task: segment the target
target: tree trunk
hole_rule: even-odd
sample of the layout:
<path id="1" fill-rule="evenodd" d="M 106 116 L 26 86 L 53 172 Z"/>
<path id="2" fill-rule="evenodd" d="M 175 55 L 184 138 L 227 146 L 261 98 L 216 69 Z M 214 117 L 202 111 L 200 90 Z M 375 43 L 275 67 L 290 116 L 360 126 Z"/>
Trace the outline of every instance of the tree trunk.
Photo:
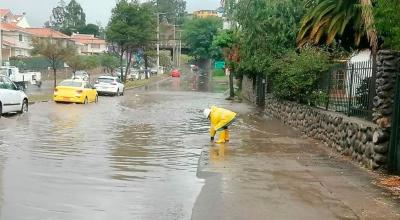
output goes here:
<path id="1" fill-rule="evenodd" d="M 146 79 L 150 78 L 148 76 L 148 57 L 145 53 L 144 55 L 145 65 L 145 79 Z"/>
<path id="2" fill-rule="evenodd" d="M 56 75 L 57 69 L 55 68 L 53 68 L 54 83 L 54 88 L 56 88 L 57 84 L 57 79 Z"/>
<path id="3" fill-rule="evenodd" d="M 128 62 L 127 60 L 126 70 L 124 74 L 125 75 L 124 78 L 124 82 L 125 84 L 127 80 L 127 76 L 129 72 L 131 64 L 132 56 L 132 50 L 130 51 L 127 50 L 127 56 Z"/>
<path id="4" fill-rule="evenodd" d="M 234 76 L 233 72 L 230 72 L 229 77 L 229 84 L 230 94 L 229 98 L 232 99 L 233 99 L 235 95 L 234 92 L 234 79 L 233 74 Z"/>
<path id="5" fill-rule="evenodd" d="M 124 81 L 123 70 L 123 61 L 124 51 L 121 46 L 120 55 L 120 73 L 121 73 L 120 77 L 121 79 L 119 80 Z"/>

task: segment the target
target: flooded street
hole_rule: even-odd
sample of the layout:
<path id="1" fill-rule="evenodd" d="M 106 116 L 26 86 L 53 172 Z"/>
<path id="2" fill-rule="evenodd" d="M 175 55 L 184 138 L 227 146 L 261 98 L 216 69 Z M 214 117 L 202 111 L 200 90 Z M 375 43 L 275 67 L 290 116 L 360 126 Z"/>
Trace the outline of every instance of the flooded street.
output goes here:
<path id="1" fill-rule="evenodd" d="M 246 103 L 232 103 L 224 99 L 223 86 L 211 86 L 207 77 L 187 75 L 181 78 L 167 79 L 157 84 L 126 92 L 125 97 L 101 97 L 99 104 L 80 105 L 56 104 L 52 102 L 34 104 L 27 115 L 0 118 L 0 220 L 31 219 L 157 219 L 306 219 L 400 219 L 398 203 L 385 196 L 382 190 L 371 184 L 372 178 L 364 171 L 350 163 L 331 156 L 324 148 L 274 119 L 267 117 L 262 111 Z M 208 131 L 209 124 L 202 114 L 203 108 L 216 104 L 239 112 L 239 117 L 233 126 L 231 142 L 221 145 L 210 143 Z"/>
<path id="2" fill-rule="evenodd" d="M 32 105 L 28 115 L 2 118 L 0 122 L 0 173 L 1 219 L 189 219 L 193 205 L 204 181 L 196 177 L 197 165 L 203 146 L 209 143 L 207 122 L 202 116 L 202 109 L 211 104 L 225 102 L 221 93 L 199 92 L 195 90 L 207 90 L 206 82 L 199 82 L 198 77 L 186 76 L 186 79 L 169 79 L 159 84 L 132 91 L 127 91 L 125 97 L 101 97 L 99 104 L 81 105 L 56 104 L 52 102 Z"/>

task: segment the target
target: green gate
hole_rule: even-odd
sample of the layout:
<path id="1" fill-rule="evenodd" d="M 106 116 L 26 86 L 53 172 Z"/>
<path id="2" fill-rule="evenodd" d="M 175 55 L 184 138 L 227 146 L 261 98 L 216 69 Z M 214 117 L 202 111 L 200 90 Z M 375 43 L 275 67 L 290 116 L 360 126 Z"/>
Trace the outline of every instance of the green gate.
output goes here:
<path id="1" fill-rule="evenodd" d="M 396 74 L 395 97 L 394 105 L 394 109 L 393 113 L 392 120 L 389 150 L 388 159 L 388 171 L 391 173 L 400 173 L 400 102 L 397 100 L 400 100 L 400 69 L 398 66 L 398 70 Z"/>

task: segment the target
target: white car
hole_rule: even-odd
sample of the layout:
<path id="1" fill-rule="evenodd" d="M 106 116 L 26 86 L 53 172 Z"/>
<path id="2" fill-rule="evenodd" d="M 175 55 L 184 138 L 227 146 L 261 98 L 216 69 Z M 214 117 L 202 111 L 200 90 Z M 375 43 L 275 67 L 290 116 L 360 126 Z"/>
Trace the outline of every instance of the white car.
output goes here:
<path id="1" fill-rule="evenodd" d="M 72 78 L 70 79 L 77 80 L 89 81 L 89 77 L 90 78 L 88 73 L 85 71 L 76 71 L 72 76 Z"/>
<path id="2" fill-rule="evenodd" d="M 18 88 L 8 77 L 4 76 L 0 76 L 0 116 L 5 113 L 17 112 L 23 114 L 21 113 L 26 113 L 28 110 L 28 99 L 26 95 L 23 91 L 18 89 Z"/>
<path id="3" fill-rule="evenodd" d="M 120 96 L 124 94 L 124 85 L 119 78 L 120 77 L 108 76 L 100 76 L 96 81 L 96 82 L 94 86 L 96 89 L 99 95 L 109 95 Z"/>

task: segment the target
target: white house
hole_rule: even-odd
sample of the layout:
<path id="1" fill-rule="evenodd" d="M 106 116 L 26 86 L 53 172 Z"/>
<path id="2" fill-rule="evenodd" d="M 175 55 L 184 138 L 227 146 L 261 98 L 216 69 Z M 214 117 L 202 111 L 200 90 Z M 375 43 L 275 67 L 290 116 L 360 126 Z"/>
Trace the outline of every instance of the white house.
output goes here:
<path id="1" fill-rule="evenodd" d="M 83 54 L 87 55 L 100 54 L 107 52 L 107 45 L 106 41 L 95 37 L 94 35 L 81 34 L 73 33 L 72 37 L 71 35 L 71 40 L 73 40 L 78 48 L 78 51 Z"/>
<path id="2" fill-rule="evenodd" d="M 9 60 L 10 57 L 16 57 L 21 56 L 25 57 L 30 56 L 30 52 L 32 48 L 31 45 L 31 40 L 32 34 L 25 29 L 18 26 L 14 23 L 1 23 L 0 28 L 2 32 L 2 56 L 3 60 Z"/>
<path id="3" fill-rule="evenodd" d="M 347 96 L 351 96 L 355 97 L 357 89 L 358 88 L 360 87 L 365 79 L 372 77 L 373 70 L 372 67 L 372 59 L 371 50 L 369 49 L 364 49 L 352 54 L 352 55 L 347 63 L 346 74 L 346 80 L 345 78 L 346 86 L 346 92 Z M 350 91 L 352 91 L 352 94 L 350 94 Z"/>

